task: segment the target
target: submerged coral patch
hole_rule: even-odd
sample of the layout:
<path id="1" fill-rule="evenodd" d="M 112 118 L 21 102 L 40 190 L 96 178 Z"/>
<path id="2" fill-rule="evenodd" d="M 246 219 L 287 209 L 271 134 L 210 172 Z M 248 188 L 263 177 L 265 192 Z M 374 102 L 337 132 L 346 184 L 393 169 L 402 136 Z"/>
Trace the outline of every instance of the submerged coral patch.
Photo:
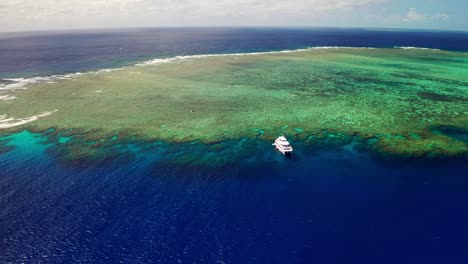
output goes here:
<path id="1" fill-rule="evenodd" d="M 466 128 L 454 126 L 446 125 L 442 125 L 444 126 L 440 126 L 433 128 L 434 133 L 439 133 L 450 137 L 463 142 L 468 145 L 468 129 Z"/>
<path id="2" fill-rule="evenodd" d="M 457 101 L 468 102 L 468 98 L 461 97 L 450 95 L 446 95 L 438 93 L 432 92 L 418 92 L 418 96 L 424 99 L 443 102 L 452 102 Z"/>
<path id="3" fill-rule="evenodd" d="M 13 150 L 14 148 L 14 147 L 8 144 L 10 140 L 9 138 L 3 137 L 4 138 L 0 138 L 0 154 L 3 154 Z"/>

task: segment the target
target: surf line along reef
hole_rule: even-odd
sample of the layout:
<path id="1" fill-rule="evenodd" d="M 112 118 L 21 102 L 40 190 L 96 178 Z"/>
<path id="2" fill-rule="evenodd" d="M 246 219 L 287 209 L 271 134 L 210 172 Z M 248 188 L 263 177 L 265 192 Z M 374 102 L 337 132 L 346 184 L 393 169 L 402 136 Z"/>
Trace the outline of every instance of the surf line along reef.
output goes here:
<path id="1" fill-rule="evenodd" d="M 345 143 L 354 138 L 377 152 L 405 157 L 422 156 L 446 156 L 465 155 L 468 151 L 468 53 L 418 49 L 312 48 L 304 50 L 247 54 L 192 56 L 159 59 L 118 69 L 69 75 L 35 82 L 24 80 L 2 87 L 2 96 L 9 99 L 0 101 L 0 134 L 14 133 L 25 130 L 50 134 L 51 138 L 70 137 L 74 138 L 62 146 L 71 157 L 91 156 L 104 146 L 127 140 L 158 141 L 170 143 L 214 143 L 232 140 L 261 138 L 270 142 L 282 133 L 292 140 L 315 144 L 319 142 Z"/>

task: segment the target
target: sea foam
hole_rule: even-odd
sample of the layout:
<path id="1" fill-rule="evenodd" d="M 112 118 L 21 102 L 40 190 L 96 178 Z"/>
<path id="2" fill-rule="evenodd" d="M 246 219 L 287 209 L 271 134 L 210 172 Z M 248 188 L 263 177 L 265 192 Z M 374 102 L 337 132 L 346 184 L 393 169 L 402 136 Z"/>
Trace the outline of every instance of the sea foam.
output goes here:
<path id="1" fill-rule="evenodd" d="M 0 95 L 0 101 L 7 101 L 14 100 L 16 97 L 15 96 L 7 95 Z"/>
<path id="2" fill-rule="evenodd" d="M 61 75 L 41 76 L 34 77 L 28 78 L 15 78 L 3 79 L 3 80 L 8 82 L 9 83 L 4 83 L 0 85 L 0 90 L 10 90 L 21 89 L 28 85 L 33 84 L 49 82 L 53 82 L 59 80 L 68 80 L 74 78 L 83 74 L 84 73 L 78 72 L 77 73 L 73 73 Z"/>
<path id="3" fill-rule="evenodd" d="M 23 118 L 12 118 L 14 117 L 7 118 L 7 115 L 0 115 L 0 129 L 5 129 L 12 128 L 14 127 L 23 125 L 37 120 L 40 118 L 48 116 L 58 111 L 59 110 L 52 110 L 54 111 L 44 112 L 40 114 L 29 117 Z"/>
<path id="4" fill-rule="evenodd" d="M 428 48 L 421 47 L 405 46 L 394 46 L 395 49 L 407 49 L 412 50 L 410 49 L 421 50 L 425 50 L 436 51 L 440 51 L 440 49 Z"/>
<path id="5" fill-rule="evenodd" d="M 322 46 L 320 47 L 312 47 L 299 49 L 295 49 L 291 50 L 291 49 L 276 51 L 255 52 L 235 53 L 209 54 L 192 55 L 178 56 L 165 58 L 161 58 L 153 59 L 137 63 L 136 66 L 157 65 L 175 62 L 185 60 L 195 59 L 199 59 L 213 57 L 217 57 L 240 56 L 251 56 L 273 54 L 290 53 L 301 52 L 320 49 L 376 49 L 372 47 L 357 47 L 335 46 Z"/>

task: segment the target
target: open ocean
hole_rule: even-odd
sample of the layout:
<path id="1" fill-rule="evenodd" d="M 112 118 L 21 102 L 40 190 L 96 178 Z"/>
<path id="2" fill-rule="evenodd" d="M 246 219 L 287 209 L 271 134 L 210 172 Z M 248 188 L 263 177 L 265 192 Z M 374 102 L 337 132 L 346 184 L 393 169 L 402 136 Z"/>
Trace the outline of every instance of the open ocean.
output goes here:
<path id="1" fill-rule="evenodd" d="M 46 135 L 25 132 L 0 136 L 0 263 L 362 263 L 468 263 L 468 158 L 412 159 L 382 158 L 353 146 L 335 147 L 324 145 L 314 149 L 293 141 L 297 153 L 294 159 L 285 159 L 268 144 L 252 140 L 252 156 L 235 158 L 225 166 L 180 165 L 170 162 L 151 146 L 125 146 L 129 149 L 105 160 L 70 163 L 65 161 Z M 7 85 L 14 78 L 26 78 L 74 73 L 125 66 L 152 59 L 186 55 L 257 52 L 328 46 L 391 48 L 396 47 L 415 47 L 468 52 L 468 32 L 395 31 L 355 29 L 194 28 L 189 29 L 151 29 L 13 33 L 0 33 L 0 84 Z M 158 147 L 169 149 L 173 152 L 200 151 L 203 147 L 161 143 Z M 459 130 L 457 136 L 467 143 L 468 132 Z M 222 142 L 237 147 L 235 142 Z"/>

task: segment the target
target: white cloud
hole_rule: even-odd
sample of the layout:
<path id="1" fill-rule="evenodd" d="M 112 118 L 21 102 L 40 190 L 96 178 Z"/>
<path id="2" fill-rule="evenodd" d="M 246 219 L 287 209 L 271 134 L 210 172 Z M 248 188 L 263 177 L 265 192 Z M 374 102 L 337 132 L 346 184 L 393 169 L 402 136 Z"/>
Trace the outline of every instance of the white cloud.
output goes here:
<path id="1" fill-rule="evenodd" d="M 446 13 L 439 13 L 433 16 L 433 18 L 437 20 L 440 20 L 445 21 L 449 19 L 449 15 Z"/>
<path id="2" fill-rule="evenodd" d="M 418 13 L 415 8 L 411 8 L 407 14 L 406 17 L 403 18 L 403 21 L 408 22 L 415 22 L 422 21 L 426 19 L 426 15 L 421 13 Z"/>
<path id="3" fill-rule="evenodd" d="M 410 8 L 407 14 L 402 20 L 405 22 L 412 22 L 433 21 L 445 21 L 449 19 L 449 15 L 446 13 L 439 13 L 432 15 L 418 12 L 415 8 Z"/>
<path id="4" fill-rule="evenodd" d="M 237 0 L 88 0 L 1 0 L 0 7 L 0 31 L 33 28 L 63 28 L 147 26 L 222 25 L 260 25 L 283 24 L 284 20 L 293 21 L 297 19 L 312 20 L 317 17 L 325 16 L 327 12 L 339 12 L 386 2 L 390 0 Z"/>

